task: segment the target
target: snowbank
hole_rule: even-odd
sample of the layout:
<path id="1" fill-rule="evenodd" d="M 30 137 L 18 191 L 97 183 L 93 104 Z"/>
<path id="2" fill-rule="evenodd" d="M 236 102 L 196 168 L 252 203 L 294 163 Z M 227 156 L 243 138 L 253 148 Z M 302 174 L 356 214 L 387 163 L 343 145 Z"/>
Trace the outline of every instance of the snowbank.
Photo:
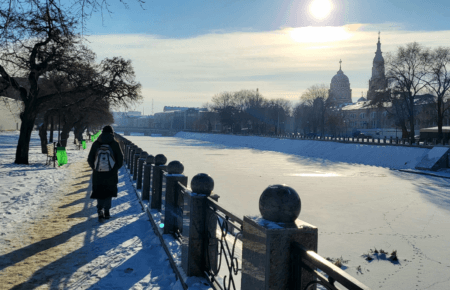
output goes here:
<path id="1" fill-rule="evenodd" d="M 68 165 L 54 168 L 53 165 L 46 165 L 46 155 L 41 153 L 40 140 L 36 131 L 33 131 L 31 138 L 29 154 L 29 165 L 19 165 L 14 163 L 16 147 L 19 136 L 19 131 L 5 132 L 0 133 L 0 146 L 1 150 L 0 157 L 0 239 L 10 233 L 14 233 L 15 225 L 21 223 L 34 220 L 35 216 L 46 210 L 49 200 L 53 199 L 59 188 L 63 184 L 67 174 Z M 82 150 L 77 150 L 73 144 L 68 144 L 67 154 L 70 163 L 74 163 L 86 158 L 87 154 Z"/>
<path id="2" fill-rule="evenodd" d="M 424 148 L 393 146 L 353 144 L 349 144 L 327 141 L 301 140 L 282 139 L 266 137 L 248 136 L 237 136 L 233 135 L 180 132 L 174 136 L 179 138 L 200 140 L 229 147 L 242 147 L 260 150 L 272 151 L 308 157 L 325 159 L 336 162 L 342 162 L 385 167 L 393 169 L 413 169 L 431 149 Z"/>

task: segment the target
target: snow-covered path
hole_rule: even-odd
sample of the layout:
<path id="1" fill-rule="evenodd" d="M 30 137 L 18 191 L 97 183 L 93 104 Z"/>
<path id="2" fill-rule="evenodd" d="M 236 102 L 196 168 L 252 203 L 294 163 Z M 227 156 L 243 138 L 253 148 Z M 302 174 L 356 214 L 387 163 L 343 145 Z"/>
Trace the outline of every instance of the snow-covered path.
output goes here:
<path id="1" fill-rule="evenodd" d="M 34 138 L 31 154 L 34 165 L 20 166 L 12 164 L 10 158 L 14 148 L 3 150 L 0 180 L 1 190 L 4 202 L 0 210 L 1 241 L 0 256 L 0 289 L 182 289 L 181 284 L 177 281 L 158 238 L 154 233 L 146 215 L 142 210 L 127 172 L 122 168 L 119 173 L 119 198 L 113 199 L 112 218 L 102 223 L 98 222 L 94 200 L 89 199 L 89 192 L 91 171 L 85 160 L 88 150 L 74 153 L 72 157 L 68 148 L 69 165 L 55 169 L 45 165 L 45 156 L 36 155 L 38 148 Z M 13 141 L 15 133 L 0 134 L 0 139 Z M 40 172 L 28 173 L 26 168 L 38 168 Z M 8 173 L 16 171 L 20 173 L 13 180 Z M 50 183 L 52 174 L 58 177 L 55 182 Z M 20 188 L 26 188 L 28 192 L 23 192 Z M 40 158 L 44 156 L 44 165 Z M 15 204 L 18 209 L 11 209 Z"/>

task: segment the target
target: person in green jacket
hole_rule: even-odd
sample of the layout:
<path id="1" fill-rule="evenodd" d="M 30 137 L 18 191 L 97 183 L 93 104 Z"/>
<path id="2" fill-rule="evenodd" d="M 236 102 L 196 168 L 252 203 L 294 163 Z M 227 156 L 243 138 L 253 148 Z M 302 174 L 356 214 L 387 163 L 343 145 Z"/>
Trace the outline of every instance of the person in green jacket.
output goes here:
<path id="1" fill-rule="evenodd" d="M 118 172 L 123 164 L 123 154 L 120 148 L 119 143 L 115 140 L 113 128 L 108 125 L 103 128 L 102 133 L 92 145 L 88 158 L 88 163 L 93 170 L 92 179 L 92 192 L 90 197 L 93 199 L 97 199 L 97 208 L 99 220 L 106 218 L 106 219 L 110 219 L 110 211 L 112 199 L 113 197 L 117 197 L 118 190 L 117 186 L 118 182 Z"/>

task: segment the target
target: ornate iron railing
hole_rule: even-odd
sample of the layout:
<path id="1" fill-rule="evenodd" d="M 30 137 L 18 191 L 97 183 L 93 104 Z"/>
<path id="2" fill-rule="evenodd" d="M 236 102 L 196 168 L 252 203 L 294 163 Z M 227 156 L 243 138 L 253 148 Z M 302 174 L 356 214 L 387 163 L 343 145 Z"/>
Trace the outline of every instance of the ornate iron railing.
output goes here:
<path id="1" fill-rule="evenodd" d="M 174 230 L 174 234 L 175 238 L 180 239 L 181 239 L 182 234 L 183 230 L 183 219 L 184 217 L 183 212 L 185 205 L 185 197 L 184 199 L 185 194 L 189 191 L 184 185 L 178 182 L 175 197 L 175 208 L 174 210 L 176 218 L 177 219 L 175 225 Z"/>
<path id="2" fill-rule="evenodd" d="M 295 241 L 292 245 L 293 256 L 291 266 L 291 290 L 309 290 L 316 289 L 315 286 L 320 285 L 324 287 L 328 290 L 340 290 L 335 284 L 336 282 L 350 290 L 369 290 L 371 289 L 360 282 L 335 265 L 331 263 L 313 251 L 308 250 Z M 317 278 L 317 280 L 311 281 L 304 285 L 302 285 L 302 281 L 299 281 L 301 271 L 307 271 L 313 273 Z M 328 277 L 322 274 L 321 272 L 325 273 Z"/>
<path id="3" fill-rule="evenodd" d="M 205 274 L 212 286 L 216 289 L 228 290 L 229 289 L 240 289 L 240 275 L 242 268 L 242 261 L 241 257 L 242 245 L 242 230 L 243 220 L 225 209 L 219 205 L 213 196 L 207 198 L 206 226 L 207 238 L 205 250 L 206 263 L 205 268 Z M 181 239 L 183 235 L 183 220 L 184 216 L 183 212 L 186 208 L 187 197 L 185 195 L 192 192 L 182 184 L 178 182 L 175 198 L 175 214 L 177 219 L 174 231 L 174 235 L 177 239 Z"/>
<path id="4" fill-rule="evenodd" d="M 240 285 L 240 273 L 242 269 L 242 262 L 237 251 L 242 249 L 241 245 L 238 248 L 238 243 L 241 244 L 243 221 L 239 218 L 219 205 L 212 197 L 208 197 L 207 201 L 208 205 L 206 214 L 207 218 L 207 246 L 205 255 L 207 264 L 205 273 L 214 287 L 221 289 L 240 289 L 236 284 Z M 219 278 L 222 273 L 223 277 Z"/>

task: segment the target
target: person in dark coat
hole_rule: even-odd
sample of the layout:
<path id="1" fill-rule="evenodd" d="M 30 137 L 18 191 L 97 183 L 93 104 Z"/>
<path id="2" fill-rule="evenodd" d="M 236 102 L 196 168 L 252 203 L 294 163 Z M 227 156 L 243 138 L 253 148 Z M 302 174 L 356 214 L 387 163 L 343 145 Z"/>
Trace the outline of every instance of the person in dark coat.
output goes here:
<path id="1" fill-rule="evenodd" d="M 114 132 L 112 126 L 105 126 L 102 131 L 102 133 L 93 144 L 88 156 L 88 163 L 93 170 L 92 181 L 92 192 L 90 197 L 93 199 L 97 199 L 97 207 L 99 219 L 106 218 L 106 219 L 110 218 L 110 212 L 112 197 L 117 197 L 118 190 L 117 186 L 118 182 L 118 170 L 123 166 L 123 154 L 118 142 L 114 139 Z M 112 169 L 106 172 L 100 172 L 95 169 L 96 154 L 101 145 L 108 144 L 112 150 L 115 163 Z"/>

